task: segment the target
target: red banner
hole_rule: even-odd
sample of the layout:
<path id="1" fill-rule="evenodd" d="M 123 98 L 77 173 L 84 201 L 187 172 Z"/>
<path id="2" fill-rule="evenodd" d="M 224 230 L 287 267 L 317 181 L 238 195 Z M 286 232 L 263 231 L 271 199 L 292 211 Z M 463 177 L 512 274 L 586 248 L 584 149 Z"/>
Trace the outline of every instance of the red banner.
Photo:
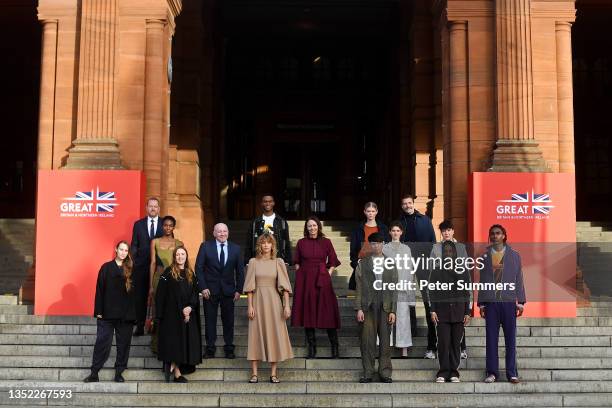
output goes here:
<path id="1" fill-rule="evenodd" d="M 563 173 L 488 173 L 473 173 L 470 181 L 471 201 L 469 212 L 470 227 L 469 236 L 475 247 L 475 256 L 479 256 L 487 248 L 489 227 L 494 224 L 500 224 L 507 230 L 508 244 L 520 253 L 522 261 L 523 273 L 528 303 L 524 315 L 532 317 L 576 317 L 575 291 L 576 275 L 576 244 L 575 179 L 573 174 Z"/>
<path id="2" fill-rule="evenodd" d="M 114 247 L 121 239 L 130 242 L 133 222 L 141 217 L 144 210 L 144 176 L 141 171 L 121 170 L 40 170 L 38 176 L 37 213 L 36 218 L 36 256 L 35 315 L 92 315 L 97 275 L 101 265 L 114 258 Z"/>

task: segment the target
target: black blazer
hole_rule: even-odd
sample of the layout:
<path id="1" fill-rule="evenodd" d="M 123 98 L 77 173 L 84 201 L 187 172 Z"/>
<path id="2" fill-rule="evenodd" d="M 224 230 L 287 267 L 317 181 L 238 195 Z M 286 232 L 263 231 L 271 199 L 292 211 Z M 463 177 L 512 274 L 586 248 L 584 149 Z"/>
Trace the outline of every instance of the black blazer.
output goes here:
<path id="1" fill-rule="evenodd" d="M 227 258 L 224 267 L 221 267 L 217 252 L 216 240 L 211 240 L 202 243 L 199 249 L 196 261 L 195 268 L 200 292 L 205 289 L 209 289 L 212 295 L 217 295 L 222 294 L 226 296 L 233 296 L 235 292 L 242 293 L 244 282 L 244 266 L 240 246 L 227 240 L 226 254 Z"/>
<path id="2" fill-rule="evenodd" d="M 151 253 L 150 244 L 151 240 L 149 236 L 148 217 L 137 220 L 134 224 L 131 245 L 131 254 L 134 261 L 134 266 L 137 267 L 149 266 Z M 156 225 L 155 238 L 161 237 L 163 235 L 162 222 L 162 217 L 160 216 Z"/>
<path id="3" fill-rule="evenodd" d="M 118 319 L 126 321 L 132 321 L 136 320 L 135 305 L 135 291 L 133 281 L 130 291 L 126 292 L 125 280 L 122 268 L 118 266 L 114 260 L 103 264 L 99 271 L 96 288 L 94 311 L 94 316 L 102 315 L 102 319 Z"/>

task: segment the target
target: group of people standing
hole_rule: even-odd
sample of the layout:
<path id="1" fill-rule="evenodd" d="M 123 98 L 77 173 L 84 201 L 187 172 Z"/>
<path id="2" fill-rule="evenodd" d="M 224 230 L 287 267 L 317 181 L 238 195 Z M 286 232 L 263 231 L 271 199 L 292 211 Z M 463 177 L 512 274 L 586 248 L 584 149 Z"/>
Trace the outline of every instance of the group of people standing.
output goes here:
<path id="1" fill-rule="evenodd" d="M 203 358 L 215 358 L 217 315 L 221 310 L 225 358 L 234 359 L 234 305 L 243 293 L 247 296 L 248 338 L 247 360 L 251 361 L 250 383 L 258 383 L 258 361 L 271 362 L 270 382 L 279 383 L 277 364 L 294 356 L 285 320 L 291 319 L 291 326 L 304 328 L 307 345 L 306 359 L 317 356 L 316 329 L 325 329 L 330 342 L 332 359 L 340 357 L 338 336 L 340 313 L 332 282 L 333 272 L 340 264 L 331 240 L 325 237 L 321 221 L 314 215 L 306 219 L 302 237 L 292 252 L 287 221 L 274 212 L 274 197 L 267 195 L 261 198 L 262 214 L 250 224 L 244 254 L 239 245 L 229 241 L 229 228 L 222 222 L 214 226 L 213 239 L 201 244 L 193 268 L 183 243 L 174 237 L 175 218 L 159 216 L 160 207 L 158 198 L 150 198 L 146 205 L 147 216 L 135 222 L 131 245 L 124 241 L 117 243 L 114 259 L 101 267 L 97 281 L 94 315 L 97 319 L 97 336 L 90 374 L 84 382 L 98 382 L 98 372 L 108 358 L 114 331 L 117 344 L 114 381 L 124 382 L 122 373 L 127 366 L 131 337 L 151 333 L 151 348 L 162 362 L 165 381 L 187 382 L 186 374 L 192 373 Z M 449 282 L 469 278 L 469 271 L 462 275 L 446 271 L 388 267 L 377 271 L 377 257 L 394 258 L 398 255 L 416 258 L 421 255 L 445 258 L 467 257 L 465 246 L 453 239 L 453 225 L 448 220 L 440 224 L 441 241 L 437 243 L 431 219 L 415 210 L 413 197 L 402 198 L 402 214 L 389 228 L 377 220 L 378 208 L 374 202 L 366 203 L 364 210 L 365 220 L 351 234 L 350 255 L 353 270 L 348 288 L 355 290 L 355 310 L 360 329 L 360 342 L 364 373 L 359 382 L 373 381 L 375 355 L 378 347 L 380 381 L 391 382 L 391 347 L 398 347 L 406 358 L 416 333 L 416 290 L 376 289 L 375 281 L 390 283 L 423 279 Z M 506 334 L 506 366 L 508 379 L 517 383 L 515 343 L 507 338 L 516 336 L 516 317 L 521 314 L 525 300 L 519 255 L 506 244 L 507 235 L 502 226 L 492 226 L 490 232 L 491 244 L 480 281 L 501 282 L 521 280 L 520 290 L 515 293 L 499 292 L 479 296 L 480 313 L 487 321 L 487 383 L 498 379 L 497 354 L 498 329 L 501 324 Z M 438 358 L 441 363 L 436 382 L 459 382 L 458 366 L 461 358 L 467 358 L 464 329 L 471 316 L 471 294 L 468 290 L 445 293 L 422 290 L 428 330 L 428 345 L 425 358 Z M 200 300 L 204 301 L 205 347 L 202 355 Z M 287 269 L 294 264 L 295 278 L 293 288 Z"/>

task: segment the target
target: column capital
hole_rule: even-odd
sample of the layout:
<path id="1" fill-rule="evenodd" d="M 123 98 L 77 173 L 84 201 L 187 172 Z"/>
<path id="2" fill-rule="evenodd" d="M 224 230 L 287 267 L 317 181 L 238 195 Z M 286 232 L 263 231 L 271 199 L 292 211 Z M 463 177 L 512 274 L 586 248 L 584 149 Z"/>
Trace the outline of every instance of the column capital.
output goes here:
<path id="1" fill-rule="evenodd" d="M 533 18 L 543 18 L 554 19 L 558 21 L 571 23 L 575 22 L 576 16 L 575 0 L 557 0 L 553 1 L 547 0 L 531 0 L 531 14 Z"/>

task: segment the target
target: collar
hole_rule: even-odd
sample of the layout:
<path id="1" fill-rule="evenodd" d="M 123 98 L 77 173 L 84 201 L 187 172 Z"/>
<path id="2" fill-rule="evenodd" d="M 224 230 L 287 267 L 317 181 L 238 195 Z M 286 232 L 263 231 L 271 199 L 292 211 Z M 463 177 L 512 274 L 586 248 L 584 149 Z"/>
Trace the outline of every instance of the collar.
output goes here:
<path id="1" fill-rule="evenodd" d="M 147 220 L 149 224 L 151 220 L 155 221 L 155 223 L 157 223 L 159 218 L 159 216 L 153 217 L 153 218 L 149 216 L 147 216 Z"/>
<path id="2" fill-rule="evenodd" d="M 224 242 L 223 243 L 215 239 L 215 241 L 218 248 L 221 244 L 224 244 L 227 248 L 228 242 L 227 240 Z"/>

